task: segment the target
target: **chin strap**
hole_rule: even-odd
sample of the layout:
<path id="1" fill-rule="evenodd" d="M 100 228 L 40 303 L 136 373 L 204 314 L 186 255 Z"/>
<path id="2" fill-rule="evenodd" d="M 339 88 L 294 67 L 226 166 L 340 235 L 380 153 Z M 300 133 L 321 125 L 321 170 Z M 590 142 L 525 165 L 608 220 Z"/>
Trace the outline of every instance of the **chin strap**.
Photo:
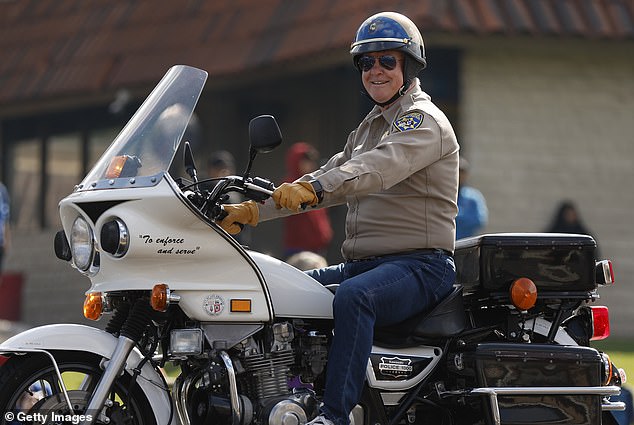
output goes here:
<path id="1" fill-rule="evenodd" d="M 409 87 L 411 83 L 411 81 L 407 80 L 404 84 L 395 94 L 394 96 L 387 101 L 382 103 L 377 102 L 372 99 L 373 102 L 377 105 L 381 107 L 383 107 L 391 104 L 394 102 L 406 92 Z"/>
<path id="2" fill-rule="evenodd" d="M 361 93 L 367 97 L 375 104 L 381 107 L 383 107 L 391 104 L 404 94 L 410 86 L 412 80 L 408 80 L 395 94 L 392 98 L 385 102 L 380 103 L 374 100 L 364 88 L 361 89 Z"/>

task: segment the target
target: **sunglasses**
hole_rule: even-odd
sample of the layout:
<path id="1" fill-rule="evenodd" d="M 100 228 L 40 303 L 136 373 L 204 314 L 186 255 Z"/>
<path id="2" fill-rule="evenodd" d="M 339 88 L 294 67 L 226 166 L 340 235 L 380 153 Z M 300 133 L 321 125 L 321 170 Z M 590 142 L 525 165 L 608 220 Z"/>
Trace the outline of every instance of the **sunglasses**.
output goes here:
<path id="1" fill-rule="evenodd" d="M 358 67 L 364 72 L 370 71 L 373 67 L 375 63 L 376 59 L 378 59 L 380 66 L 387 70 L 394 70 L 398 62 L 397 58 L 392 55 L 383 55 L 377 58 L 378 57 L 364 55 L 359 58 L 357 62 Z"/>

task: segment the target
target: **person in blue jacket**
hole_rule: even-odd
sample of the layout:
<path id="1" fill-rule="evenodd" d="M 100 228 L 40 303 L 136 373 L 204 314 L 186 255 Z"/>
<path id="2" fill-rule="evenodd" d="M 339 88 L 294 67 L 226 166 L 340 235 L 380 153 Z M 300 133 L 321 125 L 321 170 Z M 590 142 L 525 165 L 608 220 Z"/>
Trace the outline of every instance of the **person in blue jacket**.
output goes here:
<path id="1" fill-rule="evenodd" d="M 459 166 L 459 189 L 457 202 L 458 206 L 458 214 L 456 218 L 456 239 L 460 239 L 470 237 L 475 235 L 485 227 L 488 221 L 488 211 L 485 199 L 481 192 L 477 189 L 466 184 L 470 166 L 466 159 L 460 157 Z"/>

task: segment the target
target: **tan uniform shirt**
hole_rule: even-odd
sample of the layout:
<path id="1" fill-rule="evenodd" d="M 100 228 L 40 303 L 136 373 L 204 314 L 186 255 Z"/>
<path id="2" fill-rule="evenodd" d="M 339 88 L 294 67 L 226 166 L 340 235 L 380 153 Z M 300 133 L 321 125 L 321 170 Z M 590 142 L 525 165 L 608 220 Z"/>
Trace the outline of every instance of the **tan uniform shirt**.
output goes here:
<path id="1" fill-rule="evenodd" d="M 343 151 L 335 155 L 317 171 L 304 176 L 299 180 L 317 179 L 324 188 L 324 199 L 319 208 L 347 203 L 346 238 L 341 248 L 343 257 L 347 260 L 360 259 L 427 248 L 438 248 L 453 252 L 455 237 L 455 217 L 457 213 L 458 171 L 458 156 L 459 146 L 454 132 L 446 116 L 431 101 L 431 97 L 421 90 L 417 78 L 408 92 L 384 111 L 375 106 L 348 139 Z M 289 214 L 276 209 L 270 200 L 260 207 L 260 221 Z"/>

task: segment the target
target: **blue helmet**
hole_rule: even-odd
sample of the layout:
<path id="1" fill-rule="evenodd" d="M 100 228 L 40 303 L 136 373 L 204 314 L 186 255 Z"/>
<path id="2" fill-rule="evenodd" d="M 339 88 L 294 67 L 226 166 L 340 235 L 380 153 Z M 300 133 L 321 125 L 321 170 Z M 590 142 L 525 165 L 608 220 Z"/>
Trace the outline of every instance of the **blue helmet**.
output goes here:
<path id="1" fill-rule="evenodd" d="M 360 56 L 365 53 L 387 50 L 399 50 L 415 61 L 416 73 L 426 66 L 425 52 L 423 40 L 420 32 L 416 26 L 410 19 L 403 15 L 395 12 L 381 12 L 370 17 L 363 22 L 357 31 L 355 39 L 351 46 L 350 52 L 353 57 L 353 62 L 357 67 L 357 61 Z"/>

